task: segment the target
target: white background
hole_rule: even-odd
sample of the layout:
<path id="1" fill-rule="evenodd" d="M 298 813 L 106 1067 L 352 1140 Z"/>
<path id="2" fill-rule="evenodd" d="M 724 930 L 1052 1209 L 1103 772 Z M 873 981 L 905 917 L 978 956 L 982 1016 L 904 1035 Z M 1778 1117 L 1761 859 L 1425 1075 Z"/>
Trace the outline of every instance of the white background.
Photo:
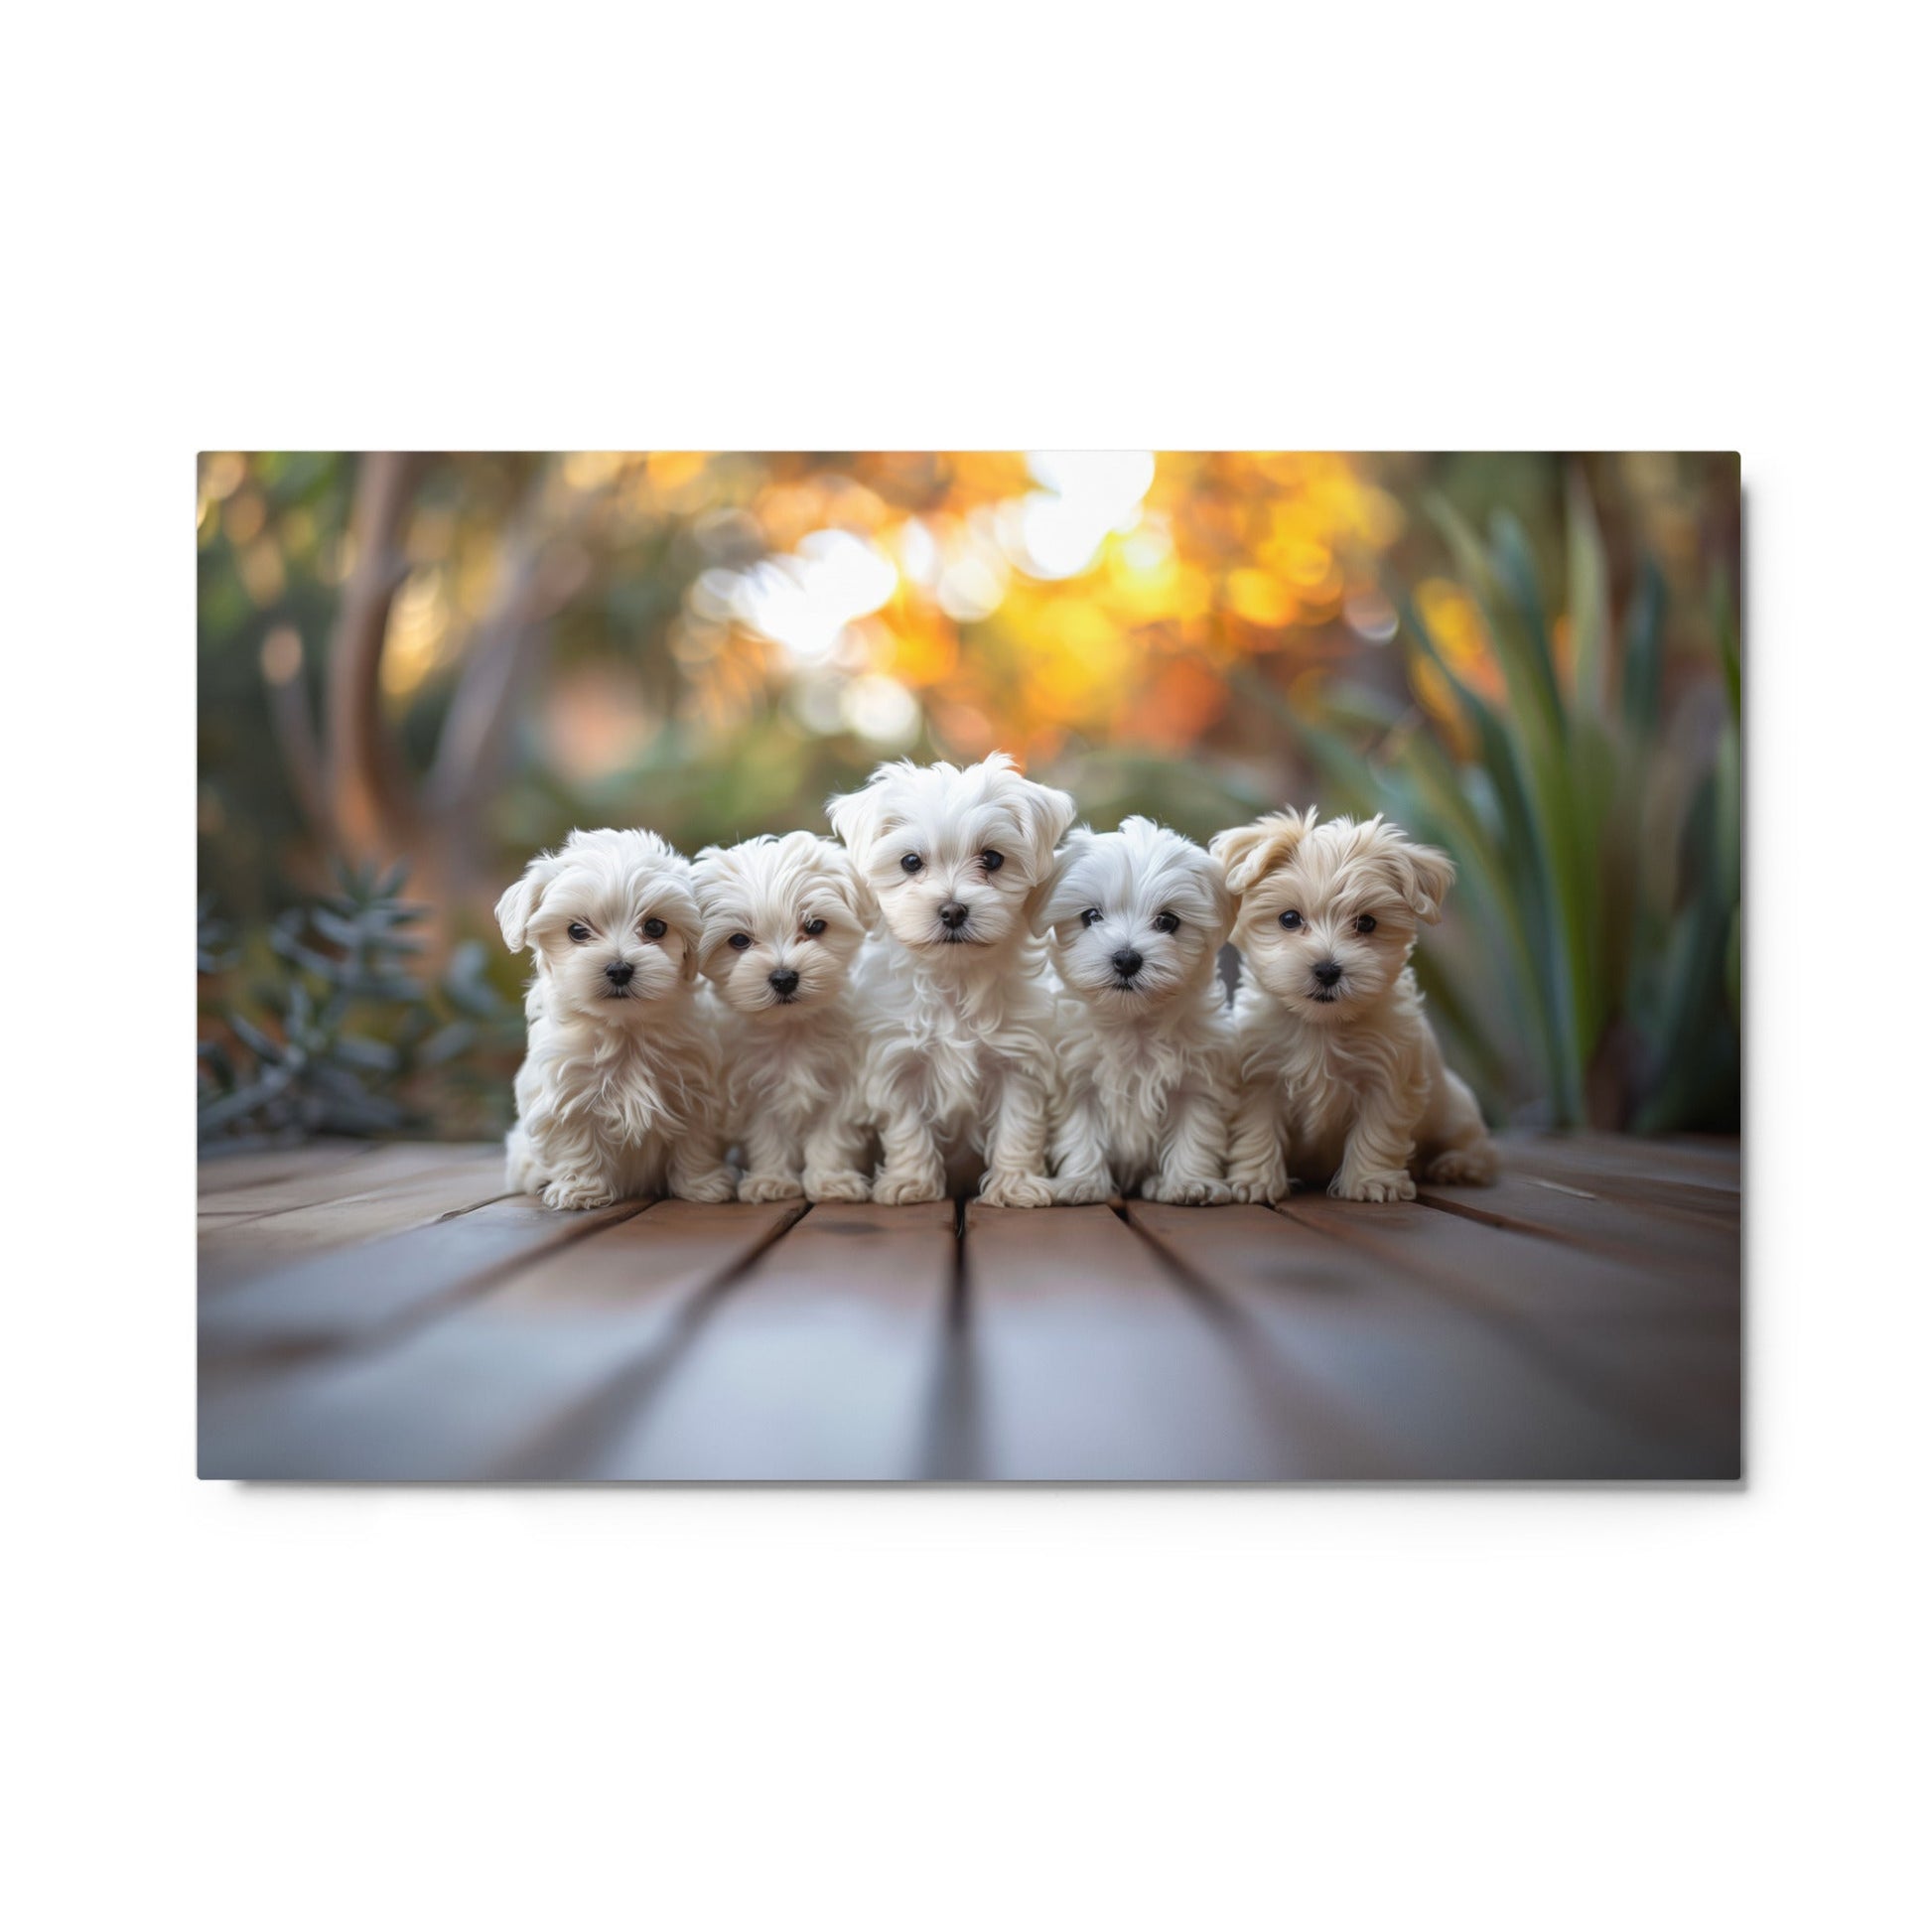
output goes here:
<path id="1" fill-rule="evenodd" d="M 9 214 L 5 449 L 6 1138 L 4 1747 L 14 1782 L 0 1899 L 17 1925 L 1008 1927 L 1886 1925 L 1925 1914 L 1925 1654 L 1927 542 L 1923 49 L 1897 6 L 1537 5 L 765 7 L 204 5 L 32 10 L 10 20 L 0 129 Z M 1748 497 L 1750 1477 L 1744 1492 L 251 1491 L 194 1481 L 187 1025 L 194 735 L 193 456 L 202 446 L 1738 447 Z"/>

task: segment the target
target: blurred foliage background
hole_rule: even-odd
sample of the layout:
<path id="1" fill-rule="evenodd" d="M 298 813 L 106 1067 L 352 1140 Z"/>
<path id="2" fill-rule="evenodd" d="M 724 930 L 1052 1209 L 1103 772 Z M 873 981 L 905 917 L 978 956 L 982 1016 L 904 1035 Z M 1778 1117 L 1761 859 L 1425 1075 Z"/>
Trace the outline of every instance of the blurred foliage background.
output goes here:
<path id="1" fill-rule="evenodd" d="M 1740 490 L 1734 455 L 1088 454 L 206 454 L 198 468 L 202 1125 L 217 1140 L 341 1130 L 481 1134 L 502 1125 L 520 1034 L 519 966 L 499 944 L 489 907 L 531 853 L 581 824 L 650 824 L 683 848 L 823 821 L 822 801 L 888 756 L 974 758 L 999 745 L 1077 796 L 1097 827 L 1142 809 L 1198 838 L 1284 802 L 1390 815 L 1456 858 L 1460 885 L 1417 961 L 1449 1053 L 1498 1121 L 1732 1131 L 1738 1122 Z"/>

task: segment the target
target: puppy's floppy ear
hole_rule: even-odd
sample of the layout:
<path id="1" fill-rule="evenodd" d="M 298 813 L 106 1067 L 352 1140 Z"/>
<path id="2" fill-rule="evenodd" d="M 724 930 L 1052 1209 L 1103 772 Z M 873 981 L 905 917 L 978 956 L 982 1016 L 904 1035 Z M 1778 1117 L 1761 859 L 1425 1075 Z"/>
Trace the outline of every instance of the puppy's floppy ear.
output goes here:
<path id="1" fill-rule="evenodd" d="M 719 891 L 725 872 L 726 848 L 713 844 L 700 849 L 690 862 L 687 882 L 702 918 L 708 919 L 712 912 L 712 903 Z"/>
<path id="2" fill-rule="evenodd" d="M 826 813 L 834 832 L 843 842 L 856 866 L 863 869 L 869 866 L 872 850 L 884 830 L 885 812 L 883 789 L 875 777 L 874 781 L 854 792 L 833 796 L 827 800 Z"/>
<path id="3" fill-rule="evenodd" d="M 699 977 L 704 919 L 696 889 L 695 869 L 690 861 L 673 854 L 675 861 L 672 887 L 665 896 L 670 902 L 667 908 L 675 913 L 679 933 L 683 943 L 680 961 L 680 980 L 688 984 Z"/>
<path id="4" fill-rule="evenodd" d="M 1209 929 L 1213 950 L 1217 951 L 1228 939 L 1232 929 L 1236 908 L 1236 900 L 1217 869 L 1209 866 L 1203 883 L 1209 892 L 1214 907 L 1214 919 Z"/>
<path id="5" fill-rule="evenodd" d="M 826 875 L 845 899 L 857 922 L 863 929 L 870 930 L 878 915 L 878 904 L 854 855 L 832 840 L 821 840 L 821 863 Z"/>
<path id="6" fill-rule="evenodd" d="M 1070 794 L 1032 780 L 1020 779 L 1016 799 L 1022 830 L 1031 848 L 1031 869 L 1036 881 L 1042 881 L 1052 869 L 1055 849 L 1077 815 L 1078 806 Z"/>
<path id="7" fill-rule="evenodd" d="M 1393 860 L 1402 897 L 1423 921 L 1434 924 L 1440 920 L 1444 901 L 1455 876 L 1454 865 L 1448 855 L 1433 847 L 1410 844 L 1405 840 L 1397 846 Z"/>
<path id="8" fill-rule="evenodd" d="M 1089 827 L 1081 826 L 1067 834 L 1065 843 L 1050 869 L 1029 894 L 1025 909 L 1033 932 L 1038 937 L 1074 911 L 1070 875 L 1077 859 L 1086 852 L 1094 836 Z"/>
<path id="9" fill-rule="evenodd" d="M 1219 867 L 1227 889 L 1236 902 L 1263 875 L 1290 860 L 1315 821 L 1314 807 L 1304 814 L 1290 810 L 1267 815 L 1245 826 L 1224 830 L 1211 840 L 1208 851 Z"/>
<path id="10" fill-rule="evenodd" d="M 530 862 L 522 877 L 499 897 L 494 910 L 506 944 L 513 952 L 523 950 L 527 928 L 541 901 L 544 893 L 562 868 L 562 860 L 555 855 L 544 852 Z"/>

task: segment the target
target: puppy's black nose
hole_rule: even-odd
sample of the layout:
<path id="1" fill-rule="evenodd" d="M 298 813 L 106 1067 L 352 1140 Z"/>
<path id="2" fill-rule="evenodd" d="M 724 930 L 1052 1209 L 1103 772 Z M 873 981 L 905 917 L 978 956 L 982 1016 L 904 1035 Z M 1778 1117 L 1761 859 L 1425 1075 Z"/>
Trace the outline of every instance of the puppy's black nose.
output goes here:
<path id="1" fill-rule="evenodd" d="M 772 989 L 782 997 L 794 993 L 799 983 L 799 974 L 793 969 L 785 968 L 771 972 L 768 982 Z"/>
<path id="2" fill-rule="evenodd" d="M 632 979 L 635 969 L 631 963 L 621 960 L 614 960 L 606 966 L 605 973 L 608 981 L 615 987 L 623 987 Z"/>
<path id="3" fill-rule="evenodd" d="M 955 899 L 943 903 L 938 910 L 939 921 L 949 930 L 957 930 L 965 924 L 969 916 L 968 907 Z"/>
<path id="4" fill-rule="evenodd" d="M 1112 964 L 1121 978 L 1131 980 L 1139 973 L 1143 964 L 1143 957 L 1137 951 L 1130 949 L 1122 949 L 1112 954 Z"/>
<path id="5" fill-rule="evenodd" d="M 1313 976 L 1322 987 L 1333 987 L 1342 976 L 1343 969 L 1336 961 L 1329 959 L 1317 963 L 1312 969 Z"/>

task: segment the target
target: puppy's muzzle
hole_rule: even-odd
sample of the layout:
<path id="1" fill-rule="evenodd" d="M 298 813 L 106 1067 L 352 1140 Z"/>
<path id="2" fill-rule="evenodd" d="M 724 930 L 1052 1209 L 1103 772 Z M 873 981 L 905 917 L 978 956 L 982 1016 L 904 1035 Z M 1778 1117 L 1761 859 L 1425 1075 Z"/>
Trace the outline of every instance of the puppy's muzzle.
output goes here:
<path id="1" fill-rule="evenodd" d="M 767 982 L 780 1001 L 788 1001 L 796 994 L 800 979 L 798 972 L 788 967 L 770 972 Z"/>
<path id="2" fill-rule="evenodd" d="M 615 997 L 627 997 L 627 988 L 634 975 L 634 966 L 629 962 L 622 960 L 614 960 L 605 967 L 605 976 Z"/>
<path id="3" fill-rule="evenodd" d="M 957 932 L 965 926 L 970 916 L 969 909 L 966 905 L 956 900 L 949 900 L 940 905 L 937 913 L 940 923 L 950 932 Z"/>
<path id="4" fill-rule="evenodd" d="M 1130 948 L 1124 948 L 1113 953 L 1111 962 L 1121 984 L 1131 984 L 1141 972 L 1144 962 L 1141 953 Z"/>

